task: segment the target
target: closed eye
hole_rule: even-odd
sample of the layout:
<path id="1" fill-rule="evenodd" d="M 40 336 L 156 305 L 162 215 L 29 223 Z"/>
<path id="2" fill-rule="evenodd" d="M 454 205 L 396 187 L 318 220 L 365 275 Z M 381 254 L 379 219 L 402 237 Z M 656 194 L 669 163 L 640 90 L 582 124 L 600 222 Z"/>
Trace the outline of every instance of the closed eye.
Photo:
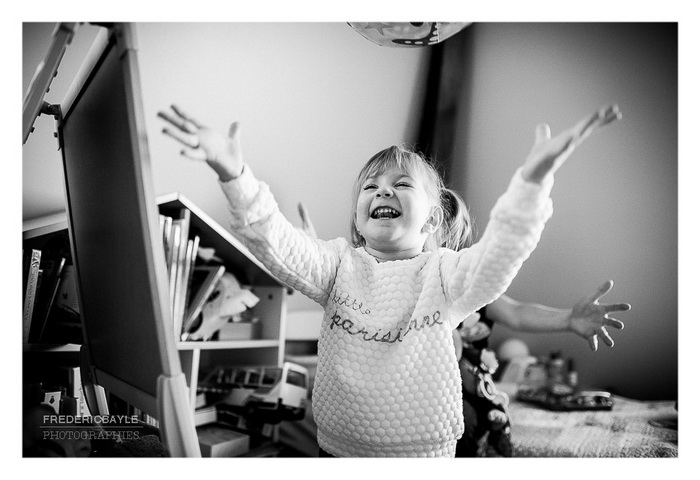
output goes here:
<path id="1" fill-rule="evenodd" d="M 369 190 L 375 188 L 377 188 L 376 185 L 372 184 L 369 184 L 365 186 L 364 185 L 363 190 Z"/>
<path id="2" fill-rule="evenodd" d="M 400 182 L 395 185 L 397 187 L 412 187 L 412 185 L 410 183 L 406 182 Z"/>

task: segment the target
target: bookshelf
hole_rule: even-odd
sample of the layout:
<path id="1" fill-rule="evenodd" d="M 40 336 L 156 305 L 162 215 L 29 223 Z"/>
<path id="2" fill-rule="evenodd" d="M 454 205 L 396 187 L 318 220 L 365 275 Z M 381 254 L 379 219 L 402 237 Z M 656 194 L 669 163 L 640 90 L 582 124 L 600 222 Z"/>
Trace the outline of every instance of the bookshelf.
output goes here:
<path id="1" fill-rule="evenodd" d="M 243 244 L 191 201 L 179 193 L 172 193 L 156 198 L 160 214 L 173 214 L 184 209 L 188 211 L 190 220 L 189 237 L 199 236 L 201 249 L 213 249 L 217 261 L 221 262 L 227 271 L 232 273 L 239 282 L 259 298 L 259 302 L 251 309 L 253 315 L 259 319 L 259 326 L 255 338 L 242 340 L 174 341 L 186 380 L 190 404 L 194 410 L 199 379 L 211 369 L 220 365 L 282 365 L 285 354 L 286 297 L 291 292 L 270 274 L 267 270 L 248 250 Z M 65 214 L 58 214 L 23 223 L 23 246 L 40 248 L 57 235 L 68 242 L 68 227 Z M 25 343 L 23 347 L 24 357 L 37 356 L 43 359 L 49 354 L 65 354 L 77 356 L 82 346 L 78 343 Z M 36 368 L 35 362 L 26 362 Z"/>
<path id="2" fill-rule="evenodd" d="M 284 360 L 287 288 L 273 277 L 268 271 L 248 250 L 240 241 L 187 198 L 179 193 L 173 193 L 158 197 L 157 202 L 161 213 L 176 212 L 186 208 L 190 213 L 190 236 L 198 235 L 200 239 L 200 248 L 212 248 L 228 272 L 232 273 L 241 284 L 247 287 L 259 298 L 259 302 L 252 308 L 253 315 L 260 319 L 260 327 L 256 338 L 243 340 L 185 341 L 178 341 L 176 345 L 180 358 L 182 368 L 187 380 L 191 405 L 195 405 L 196 393 L 196 386 L 201 374 L 218 365 L 274 365 L 281 366 Z"/>
<path id="3" fill-rule="evenodd" d="M 162 443 L 170 456 L 201 457 L 195 425 L 196 387 L 201 370 L 222 364 L 279 364 L 284 357 L 284 331 L 287 291 L 230 234 L 182 196 L 175 194 L 159 199 L 155 198 L 140 80 L 136 26 L 130 23 L 109 23 L 102 26 L 62 102 L 51 106 L 42 98 L 56 72 L 74 24 L 59 24 L 53 41 L 22 106 L 25 141 L 38 114 L 54 115 L 63 168 L 67 212 L 23 224 L 23 280 L 26 267 L 33 281 L 23 282 L 23 373 L 25 377 L 51 367 L 58 357 L 74 365 L 69 372 L 80 377 L 91 414 L 106 415 L 108 408 L 101 389 L 128 406 L 157 420 Z M 254 307 L 254 317 L 240 318 L 251 323 L 258 318 L 259 335 L 242 337 L 236 328 L 230 328 L 223 338 L 252 338 L 245 341 L 182 343 L 179 320 L 197 320 L 195 310 L 185 318 L 181 313 L 187 306 L 187 268 L 197 270 L 191 252 L 197 250 L 197 242 L 213 251 L 230 274 L 217 279 L 210 269 L 207 279 L 239 285 L 232 302 L 235 307 Z M 161 217 L 172 210 L 183 212 L 196 239 L 191 244 L 184 237 L 192 262 L 177 263 L 178 280 L 172 281 L 173 264 L 166 255 L 177 250 L 165 240 Z M 41 280 L 46 277 L 60 278 L 60 284 L 70 287 L 56 298 L 71 299 L 57 316 L 46 316 L 46 332 L 69 335 L 37 335 L 31 307 L 41 292 Z M 62 241 L 66 259 L 64 266 L 54 264 L 52 271 L 63 271 L 62 276 L 40 273 L 38 250 L 50 240 Z M 223 300 L 231 300 L 229 292 L 219 288 L 219 310 L 213 302 L 202 302 L 209 310 L 209 327 L 218 327 L 224 315 Z M 44 395 L 41 385 L 31 384 L 28 398 Z M 196 298 L 212 298 L 206 289 Z M 62 327 L 49 330 L 49 322 Z M 201 339 L 214 338 L 202 331 Z"/>

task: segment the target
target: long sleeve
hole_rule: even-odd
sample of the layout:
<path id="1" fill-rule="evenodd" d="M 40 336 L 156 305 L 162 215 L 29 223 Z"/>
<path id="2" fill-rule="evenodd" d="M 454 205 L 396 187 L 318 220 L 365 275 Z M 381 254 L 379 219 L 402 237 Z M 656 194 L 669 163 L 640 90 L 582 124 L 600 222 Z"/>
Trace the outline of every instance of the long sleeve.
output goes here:
<path id="1" fill-rule="evenodd" d="M 268 185 L 257 180 L 250 169 L 246 165 L 241 175 L 236 179 L 220 184 L 229 204 L 232 231 L 271 272 L 277 278 L 292 288 L 308 296 L 321 305 L 325 305 L 329 294 L 343 247 L 343 242 L 337 241 L 328 242 L 312 238 L 294 227 L 281 213 Z"/>
<path id="2" fill-rule="evenodd" d="M 493 301 L 505 292 L 522 265 L 537 245 L 546 222 L 552 216 L 552 203 L 549 196 L 553 183 L 551 179 L 542 184 L 526 183 L 519 169 L 512 179 L 506 192 L 499 198 L 491 212 L 490 220 L 481 239 L 471 247 L 453 253 L 449 252 L 443 256 L 442 271 L 446 297 L 460 315 L 470 313 Z"/>

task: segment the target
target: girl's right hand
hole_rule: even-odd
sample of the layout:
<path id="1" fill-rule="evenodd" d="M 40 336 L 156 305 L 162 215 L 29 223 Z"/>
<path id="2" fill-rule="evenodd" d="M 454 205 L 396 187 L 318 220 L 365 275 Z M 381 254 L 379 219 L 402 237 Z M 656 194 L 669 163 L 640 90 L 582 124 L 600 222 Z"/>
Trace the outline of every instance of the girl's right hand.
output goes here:
<path id="1" fill-rule="evenodd" d="M 217 173 L 221 181 L 226 182 L 241 175 L 243 167 L 243 158 L 240 144 L 239 123 L 235 122 L 231 124 L 227 137 L 201 124 L 189 116 L 177 106 L 171 105 L 171 111 L 158 111 L 158 116 L 177 129 L 165 127 L 162 132 L 185 146 L 181 153 L 185 157 L 195 160 L 204 161 Z"/>

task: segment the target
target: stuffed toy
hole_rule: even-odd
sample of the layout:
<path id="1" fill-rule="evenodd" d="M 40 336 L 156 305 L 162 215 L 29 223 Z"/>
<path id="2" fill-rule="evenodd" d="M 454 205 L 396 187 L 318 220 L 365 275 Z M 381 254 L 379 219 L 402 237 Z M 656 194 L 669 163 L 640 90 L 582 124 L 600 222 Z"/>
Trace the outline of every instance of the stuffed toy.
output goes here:
<path id="1" fill-rule="evenodd" d="M 494 352 L 486 347 L 490 336 L 493 322 L 484 315 L 485 308 L 473 315 L 479 315 L 478 319 L 471 327 L 458 328 L 462 346 L 459 365 L 462 378 L 465 425 L 465 432 L 462 438 L 458 441 L 456 455 L 458 457 L 493 456 L 512 457 L 512 446 L 510 434 L 510 424 L 507 410 L 509 399 L 506 394 L 497 390 L 493 381 L 493 375 L 498 367 L 498 361 Z"/>
<path id="2" fill-rule="evenodd" d="M 208 340 L 229 321 L 234 317 L 253 307 L 259 302 L 259 298 L 249 290 L 242 287 L 233 274 L 226 272 L 222 276 L 213 292 L 202 309 L 202 321 L 198 326 L 194 327 L 194 331 L 188 333 L 187 339 L 193 341 Z"/>

